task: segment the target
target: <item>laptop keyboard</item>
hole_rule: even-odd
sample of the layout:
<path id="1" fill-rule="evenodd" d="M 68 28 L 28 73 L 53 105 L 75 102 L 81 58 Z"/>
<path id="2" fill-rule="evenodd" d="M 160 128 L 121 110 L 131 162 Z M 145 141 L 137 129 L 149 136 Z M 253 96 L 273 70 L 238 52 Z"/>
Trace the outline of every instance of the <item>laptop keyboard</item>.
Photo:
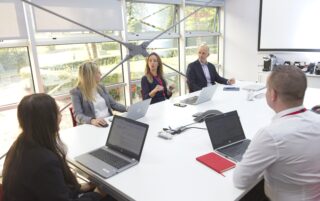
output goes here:
<path id="1" fill-rule="evenodd" d="M 245 140 L 239 143 L 234 144 L 231 146 L 225 147 L 221 149 L 219 149 L 219 151 L 237 160 L 237 161 L 241 161 L 243 155 L 250 143 L 250 140 Z"/>
<path id="2" fill-rule="evenodd" d="M 127 161 L 109 152 L 102 149 L 99 149 L 95 151 L 90 153 L 90 155 L 92 155 L 97 158 L 116 168 L 119 169 L 129 164 L 130 162 Z"/>
<path id="3" fill-rule="evenodd" d="M 183 103 L 189 104 L 193 104 L 197 101 L 198 97 L 199 96 L 193 96 L 188 98 L 187 98 L 181 101 Z"/>

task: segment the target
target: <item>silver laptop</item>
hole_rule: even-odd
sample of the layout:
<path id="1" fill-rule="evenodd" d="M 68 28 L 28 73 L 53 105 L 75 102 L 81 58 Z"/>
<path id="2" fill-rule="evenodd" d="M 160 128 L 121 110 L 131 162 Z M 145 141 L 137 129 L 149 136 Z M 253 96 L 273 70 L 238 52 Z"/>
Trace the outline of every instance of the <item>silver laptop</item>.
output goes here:
<path id="1" fill-rule="evenodd" d="M 210 100 L 214 94 L 218 86 L 216 85 L 212 85 L 201 89 L 199 96 L 193 96 L 180 101 L 182 103 L 184 103 L 192 105 L 197 105 L 201 103 L 206 102 Z"/>
<path id="2" fill-rule="evenodd" d="M 242 160 L 242 157 L 250 143 L 250 140 L 245 137 L 237 111 L 234 111 L 226 113 L 206 118 L 205 120 L 206 124 L 209 134 L 212 145 L 214 150 L 231 159 L 238 162 Z"/>
<path id="3" fill-rule="evenodd" d="M 145 116 L 146 114 L 151 101 L 151 98 L 144 100 L 136 103 L 130 106 L 128 110 L 129 111 L 125 113 L 121 116 L 126 117 L 135 120 L 139 119 Z M 107 119 L 111 122 L 113 121 L 113 116 L 112 116 Z"/>
<path id="4" fill-rule="evenodd" d="M 75 158 L 75 160 L 87 168 L 104 178 L 110 177 L 131 167 L 135 165 L 139 162 L 147 133 L 149 127 L 148 125 L 134 120 L 119 116 L 115 116 L 109 132 L 108 138 L 105 146 L 87 153 L 81 155 Z"/>

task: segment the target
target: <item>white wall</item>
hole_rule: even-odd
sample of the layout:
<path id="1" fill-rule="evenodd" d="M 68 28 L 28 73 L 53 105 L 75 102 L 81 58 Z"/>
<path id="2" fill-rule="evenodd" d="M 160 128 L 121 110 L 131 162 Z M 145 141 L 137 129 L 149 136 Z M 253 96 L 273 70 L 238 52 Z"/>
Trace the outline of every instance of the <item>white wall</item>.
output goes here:
<path id="1" fill-rule="evenodd" d="M 258 77 L 258 73 L 261 69 L 263 64 L 263 56 L 266 56 L 272 53 L 282 60 L 306 62 L 306 64 L 313 62 L 320 62 L 320 52 L 257 52 L 258 40 L 259 18 L 259 12 L 260 0 L 225 0 L 225 8 L 224 12 L 225 18 L 225 50 L 224 61 L 225 69 L 224 74 L 225 78 L 234 77 L 239 80 L 244 80 L 257 81 Z"/>
<path id="2" fill-rule="evenodd" d="M 225 58 L 224 62 L 225 66 L 225 70 L 224 74 L 226 78 L 233 77 L 239 80 L 246 80 L 255 81 L 257 80 L 258 64 L 257 50 L 258 38 L 259 14 L 259 10 L 260 0 L 225 0 L 225 8 L 224 12 L 225 16 Z"/>

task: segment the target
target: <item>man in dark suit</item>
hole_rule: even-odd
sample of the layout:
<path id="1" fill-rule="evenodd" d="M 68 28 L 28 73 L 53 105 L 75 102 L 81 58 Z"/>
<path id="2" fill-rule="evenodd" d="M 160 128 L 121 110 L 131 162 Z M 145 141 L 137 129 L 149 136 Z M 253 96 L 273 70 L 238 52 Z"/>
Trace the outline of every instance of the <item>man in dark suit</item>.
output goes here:
<path id="1" fill-rule="evenodd" d="M 205 87 L 215 84 L 215 82 L 217 82 L 221 84 L 226 84 L 230 85 L 235 83 L 235 79 L 233 78 L 229 79 L 229 80 L 222 77 L 217 73 L 215 66 L 211 63 L 207 62 L 207 59 L 209 55 L 209 47 L 205 44 L 199 46 L 198 51 L 198 55 L 199 59 L 189 64 L 188 66 L 186 76 L 187 74 L 187 81 L 189 89 L 189 92 L 192 92 L 200 90 Z"/>

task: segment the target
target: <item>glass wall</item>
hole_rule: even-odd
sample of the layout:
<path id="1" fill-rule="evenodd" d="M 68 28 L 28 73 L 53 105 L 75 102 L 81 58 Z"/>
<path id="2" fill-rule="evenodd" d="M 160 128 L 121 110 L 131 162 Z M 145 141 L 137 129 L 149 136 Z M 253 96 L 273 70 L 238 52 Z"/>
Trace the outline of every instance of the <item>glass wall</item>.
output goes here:
<path id="1" fill-rule="evenodd" d="M 190 37 L 186 39 L 186 63 L 188 64 L 198 59 L 198 46 L 204 43 L 206 43 L 209 47 L 209 52 L 210 54 L 207 60 L 212 63 L 214 64 L 218 64 L 219 62 L 219 37 L 217 36 L 211 36 L 209 37 Z"/>
<path id="2" fill-rule="evenodd" d="M 173 25 L 175 19 L 177 14 L 175 11 L 175 5 L 157 4 L 139 3 L 127 2 L 127 14 L 128 32 L 136 33 L 155 32 L 161 32 L 167 29 Z"/>
<path id="3" fill-rule="evenodd" d="M 120 45 L 113 42 L 107 43 L 92 43 L 82 44 L 60 45 L 41 46 L 37 47 L 40 69 L 41 77 L 43 81 L 45 89 L 45 93 L 47 93 L 54 96 L 68 93 L 70 89 L 76 85 L 78 68 L 84 61 L 94 60 L 99 64 L 102 74 L 106 74 L 108 72 L 121 61 L 121 56 Z M 122 67 L 120 66 L 103 80 L 104 85 L 114 84 L 123 82 L 123 76 Z"/>
<path id="4" fill-rule="evenodd" d="M 219 26 L 217 9 L 215 8 L 206 7 L 201 9 L 197 12 L 189 17 L 186 21 L 185 24 L 185 30 L 188 31 L 205 31 L 210 32 L 219 31 Z M 186 6 L 185 15 L 186 16 L 198 9 L 200 7 L 194 6 Z"/>
<path id="5" fill-rule="evenodd" d="M 1 147 L 6 150 L 19 133 L 16 112 L 17 104 L 24 95 L 35 93 L 47 93 L 55 97 L 61 109 L 70 103 L 69 91 L 76 85 L 78 68 L 81 63 L 90 60 L 94 60 L 99 64 L 102 74 L 106 74 L 124 58 L 125 47 L 114 41 L 91 31 L 77 32 L 37 32 L 30 27 L 30 34 L 34 36 L 21 41 L 7 40 L 3 42 L 0 37 L 0 96 L 0 124 L 2 131 L 0 139 Z M 220 29 L 219 8 L 207 7 L 200 10 L 183 22 L 185 26 L 185 37 L 182 38 L 180 25 L 174 27 L 160 37 L 154 40 L 147 48 L 148 53 L 154 52 L 158 53 L 165 64 L 178 71 L 184 72 L 186 66 L 179 65 L 185 61 L 186 65 L 197 59 L 197 46 L 206 42 L 210 48 L 210 56 L 208 60 L 215 64 L 219 64 L 219 53 Z M 153 39 L 178 21 L 181 15 L 186 16 L 200 7 L 186 4 L 184 12 L 180 10 L 181 5 L 146 3 L 136 3 L 127 0 L 124 19 L 126 25 L 122 31 L 102 30 L 101 32 L 121 41 L 137 44 Z M 146 67 L 145 58 L 141 56 L 135 56 L 129 61 L 118 67 L 101 81 L 107 87 L 111 96 L 118 102 L 128 105 L 142 100 L 140 81 Z M 174 96 L 186 93 L 180 90 L 185 88 L 185 79 L 172 69 L 164 66 L 165 78 L 169 85 L 175 85 Z M 72 126 L 70 111 L 66 108 L 62 113 L 61 130 Z M 184 51 L 179 50 L 180 46 L 185 47 Z M 42 82 L 34 82 L 41 79 Z M 37 84 L 43 83 L 43 87 Z M 31 22 L 30 16 L 26 15 Z M 131 79 L 131 83 L 126 82 Z M 4 150 L 0 150 L 1 155 Z"/>
<path id="6" fill-rule="evenodd" d="M 5 105 L 18 103 L 23 96 L 34 93 L 34 89 L 29 58 L 28 51 L 27 47 L 18 47 L 14 48 L 0 48 L 0 97 L 1 95 L 0 102 L 0 107 Z"/>

